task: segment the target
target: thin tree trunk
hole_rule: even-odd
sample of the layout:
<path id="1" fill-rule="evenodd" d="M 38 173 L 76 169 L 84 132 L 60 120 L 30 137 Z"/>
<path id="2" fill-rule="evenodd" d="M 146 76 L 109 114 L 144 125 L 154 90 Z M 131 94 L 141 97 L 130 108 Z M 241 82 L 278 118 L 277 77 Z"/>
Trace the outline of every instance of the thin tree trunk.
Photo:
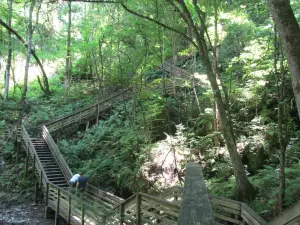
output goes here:
<path id="1" fill-rule="evenodd" d="M 283 47 L 289 66 L 291 72 L 292 84 L 293 90 L 298 111 L 298 115 L 300 119 L 300 31 L 299 26 L 295 17 L 292 9 L 290 5 L 290 0 L 268 0 L 270 9 L 273 19 L 277 26 L 280 36 Z"/>
<path id="2" fill-rule="evenodd" d="M 214 42 L 214 48 L 213 67 L 215 72 L 218 80 L 219 79 L 220 81 L 220 74 L 219 76 L 217 65 L 218 67 L 218 52 L 219 54 L 218 47 L 218 40 L 219 42 L 217 26 L 218 24 L 218 9 L 217 2 L 218 1 L 214 0 L 214 31 L 215 35 Z M 217 104 L 214 104 L 215 110 L 214 127 L 214 131 L 217 132 L 220 130 L 220 121 L 219 123 L 220 118 L 219 111 L 217 107 Z M 215 147 L 220 147 L 220 137 L 221 136 L 217 135 L 215 136 L 214 137 L 214 143 Z"/>
<path id="3" fill-rule="evenodd" d="M 279 203 L 279 207 L 280 211 L 283 211 L 284 207 L 285 197 L 285 167 L 286 159 L 285 155 L 286 151 L 286 146 L 284 138 L 284 133 L 283 128 L 285 124 L 284 123 L 284 117 L 285 119 L 284 110 L 284 91 L 285 75 L 283 61 L 283 51 L 282 51 L 281 52 L 280 67 L 280 72 L 281 78 L 280 80 L 281 86 L 278 85 L 278 136 L 280 148 L 280 188 Z M 283 49 L 281 45 L 281 50 Z"/>
<path id="4" fill-rule="evenodd" d="M 5 82 L 4 97 L 4 101 L 8 101 L 9 86 L 10 76 L 10 72 L 12 56 L 12 37 L 11 32 L 12 31 L 8 30 L 8 54 L 6 67 L 5 74 Z M 8 6 L 8 26 L 11 27 L 12 19 L 12 6 L 13 2 L 12 0 L 8 0 L 7 2 Z"/>
<path id="5" fill-rule="evenodd" d="M 29 68 L 31 55 L 32 37 L 33 33 L 32 18 L 33 10 L 35 6 L 36 1 L 34 0 L 32 0 L 30 5 L 28 22 L 27 39 L 26 59 L 25 66 L 25 70 L 24 81 L 21 99 L 20 106 L 21 104 L 18 122 L 19 127 L 22 123 L 22 121 L 25 105 L 26 95 L 27 91 L 28 77 Z"/>
<path id="6" fill-rule="evenodd" d="M 30 52 L 35 59 L 41 70 L 43 78 L 44 86 L 45 91 L 46 89 L 45 95 L 47 96 L 51 95 L 51 94 L 50 90 L 47 76 L 42 64 L 40 60 L 33 49 L 31 49 L 31 52 Z M 28 46 L 23 38 L 13 29 L 9 26 L 0 18 L 0 24 L 8 30 L 17 37 L 20 42 L 26 47 L 27 50 Z"/>
<path id="7" fill-rule="evenodd" d="M 68 13 L 68 23 L 67 40 L 67 46 L 66 63 L 65 80 L 65 82 L 64 80 L 66 94 L 68 94 L 68 93 L 70 86 L 71 78 L 72 74 L 71 61 L 70 47 L 71 43 L 71 21 L 72 23 L 71 16 L 71 9 L 72 9 L 71 5 L 71 1 L 68 1 L 67 3 L 69 8 Z"/>

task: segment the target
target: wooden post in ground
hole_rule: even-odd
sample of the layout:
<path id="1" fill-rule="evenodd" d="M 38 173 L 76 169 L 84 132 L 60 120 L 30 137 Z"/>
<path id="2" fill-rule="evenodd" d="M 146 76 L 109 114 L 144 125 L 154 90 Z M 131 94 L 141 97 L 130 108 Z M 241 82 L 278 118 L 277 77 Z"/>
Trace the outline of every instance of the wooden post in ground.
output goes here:
<path id="1" fill-rule="evenodd" d="M 84 225 L 85 209 L 84 204 L 82 204 L 81 218 L 81 225 Z"/>
<path id="2" fill-rule="evenodd" d="M 15 143 L 16 151 L 16 163 L 15 161 L 16 165 L 19 161 L 19 151 L 20 153 L 21 142 L 16 141 Z"/>
<path id="3" fill-rule="evenodd" d="M 29 157 L 30 156 L 26 155 L 25 162 L 25 177 L 27 177 L 28 173 L 28 165 Z"/>
<path id="4" fill-rule="evenodd" d="M 125 210 L 124 206 L 125 207 L 123 203 L 121 203 L 120 208 L 120 224 L 123 225 L 124 219 L 124 208 Z"/>
<path id="5" fill-rule="evenodd" d="M 35 168 L 36 158 L 35 154 L 34 153 L 33 162 L 33 171 L 35 174 L 35 170 L 36 166 Z"/>
<path id="6" fill-rule="evenodd" d="M 48 204 L 49 196 L 48 198 L 49 192 L 49 183 L 47 182 L 46 186 L 45 199 L 45 203 L 46 207 Z"/>
<path id="7" fill-rule="evenodd" d="M 42 191 L 43 178 L 43 174 L 41 169 L 40 172 L 40 180 L 39 187 Z"/>
<path id="8" fill-rule="evenodd" d="M 35 204 L 38 204 L 38 196 L 39 190 L 38 185 L 39 187 L 38 182 L 39 181 L 35 181 L 35 191 L 34 200 Z"/>
<path id="9" fill-rule="evenodd" d="M 57 189 L 57 201 L 55 213 L 55 225 L 58 225 L 58 220 L 60 205 L 60 189 Z"/>
<path id="10" fill-rule="evenodd" d="M 29 156 L 30 158 L 29 153 L 29 140 L 28 142 L 26 150 L 26 154 L 25 165 L 25 178 L 28 174 L 28 170 Z"/>
<path id="11" fill-rule="evenodd" d="M 137 192 L 136 197 L 136 225 L 140 225 L 141 223 L 141 194 L 140 196 Z"/>
<path id="12" fill-rule="evenodd" d="M 67 223 L 68 225 L 71 224 L 71 196 L 68 196 L 68 214 Z"/>

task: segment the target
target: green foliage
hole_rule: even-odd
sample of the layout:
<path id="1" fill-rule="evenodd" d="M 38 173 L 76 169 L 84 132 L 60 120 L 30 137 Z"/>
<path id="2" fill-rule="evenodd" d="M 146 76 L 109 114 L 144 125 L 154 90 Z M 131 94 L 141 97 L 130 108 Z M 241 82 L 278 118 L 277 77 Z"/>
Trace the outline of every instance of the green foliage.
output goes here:
<path id="1" fill-rule="evenodd" d="M 215 179 L 217 178 L 206 180 L 206 184 L 209 194 L 213 195 L 214 196 L 218 196 L 228 198 L 232 198 L 234 197 L 235 189 L 235 180 L 233 176 L 227 181 L 224 181 L 224 179 Z"/>
<path id="2" fill-rule="evenodd" d="M 271 216 L 272 217 L 278 213 L 279 189 L 279 169 L 275 169 L 270 166 L 265 166 L 264 169 L 260 170 L 259 173 L 251 178 L 251 182 L 254 184 L 258 191 L 258 194 L 256 198 L 250 205 L 255 211 L 264 215 L 267 219 Z M 300 193 L 299 189 L 300 183 L 300 167 L 298 166 L 296 167 L 289 167 L 285 168 L 286 184 L 286 190 L 285 207 L 292 205 L 296 200 L 300 198 Z"/>
<path id="3" fill-rule="evenodd" d="M 94 126 L 85 133 L 79 133 L 80 141 L 67 142 L 65 139 L 58 144 L 61 150 L 66 157 L 69 164 L 73 171 L 85 171 L 90 178 L 91 182 L 96 185 L 100 185 L 107 188 L 113 186 L 120 188 L 127 188 L 133 191 L 141 189 L 143 185 L 138 179 L 141 167 L 147 158 L 147 146 L 145 142 L 145 136 L 144 129 L 139 125 L 126 120 L 127 115 L 123 107 L 119 107 L 107 121 L 100 121 L 98 126 Z M 127 110 L 130 110 L 129 104 L 128 106 Z"/>

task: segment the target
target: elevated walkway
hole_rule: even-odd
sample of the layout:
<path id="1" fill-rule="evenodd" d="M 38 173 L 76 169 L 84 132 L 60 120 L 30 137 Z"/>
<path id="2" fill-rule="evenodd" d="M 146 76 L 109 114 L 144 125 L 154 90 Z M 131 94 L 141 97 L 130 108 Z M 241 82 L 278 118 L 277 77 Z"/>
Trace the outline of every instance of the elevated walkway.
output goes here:
<path id="1" fill-rule="evenodd" d="M 137 193 L 131 197 L 125 200 L 107 192 L 101 190 L 88 184 L 85 193 L 80 195 L 74 194 L 68 185 L 68 182 L 73 175 L 52 137 L 50 132 L 55 132 L 73 124 L 98 119 L 99 115 L 109 109 L 112 104 L 116 104 L 131 97 L 131 93 L 127 90 L 122 90 L 114 93 L 103 100 L 77 111 L 46 123 L 40 127 L 39 136 L 30 137 L 24 125 L 19 130 L 18 139 L 27 155 L 26 160 L 26 171 L 30 163 L 36 175 L 36 187 L 43 193 L 45 201 L 46 216 L 50 210 L 55 212 L 55 223 L 57 224 L 58 218 L 62 218 L 69 224 L 88 224 L 92 225 L 101 224 L 165 224 L 232 224 L 255 225 L 263 225 L 267 223 L 254 213 L 246 204 L 228 199 L 213 197 L 204 197 L 208 195 L 203 190 L 205 186 L 200 167 L 196 166 L 199 169 L 194 170 L 195 166 L 187 167 L 187 171 L 192 170 L 191 179 L 187 178 L 184 189 L 180 187 L 173 187 L 156 197 L 143 193 Z M 206 212 L 197 210 L 204 206 Z M 189 199 L 194 200 L 191 206 L 188 200 Z M 199 184 L 199 179 L 202 180 Z"/>

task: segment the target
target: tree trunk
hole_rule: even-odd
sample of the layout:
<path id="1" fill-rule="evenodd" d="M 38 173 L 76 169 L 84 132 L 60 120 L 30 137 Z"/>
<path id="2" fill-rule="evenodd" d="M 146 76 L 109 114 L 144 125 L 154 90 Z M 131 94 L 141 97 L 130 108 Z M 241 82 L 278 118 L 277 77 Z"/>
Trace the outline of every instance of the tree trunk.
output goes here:
<path id="1" fill-rule="evenodd" d="M 289 66 L 291 72 L 292 84 L 294 94 L 298 112 L 299 119 L 300 117 L 300 31 L 299 26 L 292 10 L 289 0 L 269 0 L 269 5 L 270 9 L 273 19 L 277 26 L 280 36 L 283 47 Z"/>
<path id="2" fill-rule="evenodd" d="M 287 135 L 287 132 L 284 133 L 284 126 L 287 127 L 286 123 L 284 123 L 286 116 L 284 112 L 285 105 L 284 102 L 284 94 L 285 74 L 284 67 L 283 60 L 284 62 L 284 57 L 282 49 L 282 45 L 281 46 L 280 72 L 280 80 L 281 86 L 278 85 L 278 137 L 280 148 L 280 188 L 279 203 L 279 207 L 280 211 L 283 211 L 284 207 L 285 199 L 285 171 L 286 155 L 285 157 L 286 150 L 286 146 L 285 137 L 283 137 Z"/>
<path id="3" fill-rule="evenodd" d="M 36 1 L 34 0 L 32 0 L 30 5 L 28 22 L 27 39 L 26 59 L 25 68 L 24 81 L 21 99 L 20 106 L 21 104 L 20 111 L 18 121 L 18 125 L 21 125 L 25 106 L 26 95 L 27 91 L 28 77 L 29 68 L 31 55 L 32 37 L 33 33 L 32 18 L 33 10 L 35 6 Z"/>
<path id="4" fill-rule="evenodd" d="M 12 56 L 12 37 L 11 32 L 12 31 L 8 30 L 8 54 L 6 67 L 5 74 L 5 82 L 4 97 L 4 101 L 8 101 L 9 84 L 10 78 L 10 72 Z M 13 4 L 12 0 L 9 0 L 7 1 L 8 5 L 8 26 L 11 27 L 12 15 L 12 4 Z"/>
<path id="5" fill-rule="evenodd" d="M 237 199 L 242 200 L 253 199 L 255 194 L 253 186 L 250 183 L 246 175 L 245 169 L 240 157 L 237 151 L 235 138 L 232 127 L 231 121 L 229 121 L 226 114 L 225 105 L 221 96 L 221 93 L 219 88 L 217 82 L 215 75 L 212 70 L 211 64 L 207 55 L 206 57 L 202 57 L 204 66 L 214 94 L 215 103 L 219 112 L 221 129 L 222 129 L 226 145 L 229 152 L 230 157 L 233 168 L 235 178 L 237 187 Z"/>
<path id="6" fill-rule="evenodd" d="M 71 16 L 71 1 L 68 1 L 67 3 L 69 7 L 68 16 L 68 27 L 67 42 L 67 46 L 66 63 L 65 79 L 64 84 L 65 82 L 65 90 L 67 94 L 70 87 L 70 82 L 72 74 L 71 61 L 70 51 L 71 39 L 71 21 L 72 23 Z"/>

